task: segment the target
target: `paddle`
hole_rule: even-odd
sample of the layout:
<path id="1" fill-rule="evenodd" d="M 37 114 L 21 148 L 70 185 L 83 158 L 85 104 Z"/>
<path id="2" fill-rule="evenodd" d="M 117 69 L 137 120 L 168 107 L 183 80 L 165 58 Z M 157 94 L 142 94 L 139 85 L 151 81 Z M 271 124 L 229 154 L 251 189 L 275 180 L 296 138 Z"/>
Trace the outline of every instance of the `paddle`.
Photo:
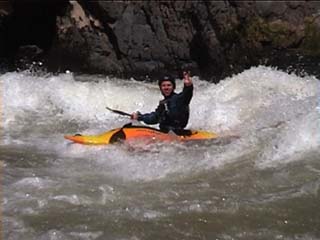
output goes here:
<path id="1" fill-rule="evenodd" d="M 108 107 L 105 108 L 112 112 L 120 115 L 127 116 L 131 117 L 131 114 L 118 110 L 112 109 Z"/>

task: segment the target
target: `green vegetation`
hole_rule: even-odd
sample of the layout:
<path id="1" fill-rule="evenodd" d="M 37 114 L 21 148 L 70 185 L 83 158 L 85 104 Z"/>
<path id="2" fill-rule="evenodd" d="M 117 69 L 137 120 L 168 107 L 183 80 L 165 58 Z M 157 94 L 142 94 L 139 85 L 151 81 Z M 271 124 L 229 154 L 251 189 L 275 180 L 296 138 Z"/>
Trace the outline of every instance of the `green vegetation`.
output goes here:
<path id="1" fill-rule="evenodd" d="M 318 56 L 320 55 L 320 31 L 319 26 L 318 26 L 314 23 L 312 19 L 308 18 L 305 22 L 305 38 L 302 44 L 302 48 L 305 53 L 309 55 Z"/>
<path id="2" fill-rule="evenodd" d="M 273 46 L 281 48 L 289 47 L 293 45 L 300 38 L 294 28 L 296 26 L 292 26 L 287 22 L 280 20 L 273 21 L 271 22 L 267 22 L 260 18 L 256 18 L 249 22 L 246 31 L 246 36 L 248 39 L 248 41 L 258 44 L 263 42 L 268 43 Z"/>

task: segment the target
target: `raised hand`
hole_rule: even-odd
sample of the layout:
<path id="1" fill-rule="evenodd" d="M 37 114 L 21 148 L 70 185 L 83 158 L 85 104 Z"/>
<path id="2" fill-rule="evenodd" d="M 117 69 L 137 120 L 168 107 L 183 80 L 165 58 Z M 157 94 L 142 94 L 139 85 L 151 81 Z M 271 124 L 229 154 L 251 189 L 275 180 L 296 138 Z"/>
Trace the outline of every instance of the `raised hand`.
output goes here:
<path id="1" fill-rule="evenodd" d="M 183 74 L 183 80 L 185 85 L 187 86 L 191 86 L 193 84 L 190 76 L 190 71 L 184 71 Z"/>

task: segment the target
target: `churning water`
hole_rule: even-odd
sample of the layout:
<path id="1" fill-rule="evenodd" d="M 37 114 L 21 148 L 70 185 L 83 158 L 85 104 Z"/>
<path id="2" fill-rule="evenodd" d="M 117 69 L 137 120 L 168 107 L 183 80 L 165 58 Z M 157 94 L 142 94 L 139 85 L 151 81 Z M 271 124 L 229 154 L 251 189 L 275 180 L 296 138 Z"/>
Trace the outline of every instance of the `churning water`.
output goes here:
<path id="1" fill-rule="evenodd" d="M 146 145 L 142 143 L 99 146 L 88 146 L 69 143 L 62 135 L 76 133 L 95 134 L 124 125 L 131 120 L 107 111 L 106 106 L 128 112 L 139 111 L 148 112 L 154 109 L 161 97 L 156 83 L 137 82 L 133 79 L 112 79 L 106 76 L 62 74 L 37 76 L 26 72 L 10 72 L 0 76 L 1 92 L 1 154 L 3 195 L 2 206 L 4 239 L 17 240 L 41 240 L 170 239 L 320 239 L 320 89 L 320 81 L 312 76 L 300 77 L 271 68 L 259 66 L 223 80 L 217 85 L 193 77 L 195 89 L 191 105 L 191 114 L 188 128 L 217 132 L 223 138 L 212 142 L 186 144 L 176 143 L 157 143 Z M 177 82 L 177 91 L 181 90 L 183 83 Z M 240 138 L 228 138 L 235 135 Z"/>

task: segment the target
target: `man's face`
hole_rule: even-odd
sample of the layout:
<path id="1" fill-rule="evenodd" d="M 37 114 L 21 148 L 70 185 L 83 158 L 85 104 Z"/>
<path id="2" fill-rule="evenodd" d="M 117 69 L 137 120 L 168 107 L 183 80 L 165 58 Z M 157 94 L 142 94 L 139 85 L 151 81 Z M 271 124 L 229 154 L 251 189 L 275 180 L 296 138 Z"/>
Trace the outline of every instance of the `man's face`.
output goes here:
<path id="1" fill-rule="evenodd" d="M 161 93 L 165 96 L 165 97 L 170 96 L 173 91 L 173 84 L 169 81 L 163 81 L 160 86 Z"/>

